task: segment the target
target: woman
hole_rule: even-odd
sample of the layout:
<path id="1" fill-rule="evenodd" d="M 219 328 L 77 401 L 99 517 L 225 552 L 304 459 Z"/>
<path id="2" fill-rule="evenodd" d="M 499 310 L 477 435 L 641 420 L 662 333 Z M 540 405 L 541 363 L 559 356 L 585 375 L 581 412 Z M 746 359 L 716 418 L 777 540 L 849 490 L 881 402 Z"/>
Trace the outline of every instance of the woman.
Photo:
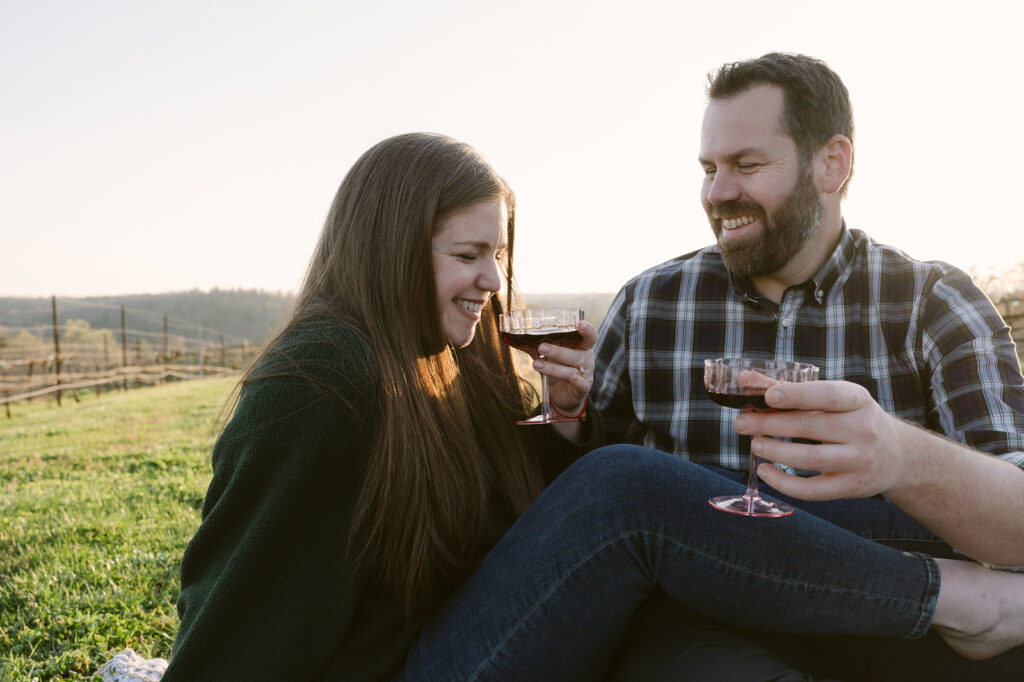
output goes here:
<path id="1" fill-rule="evenodd" d="M 497 335 L 498 291 L 513 302 L 514 199 L 511 190 L 471 148 L 442 136 L 412 133 L 385 140 L 366 152 L 348 173 L 335 198 L 292 314 L 243 379 L 237 408 L 213 449 L 214 474 L 203 508 L 203 521 L 182 559 L 181 624 L 165 680 L 598 679 L 624 626 L 645 597 L 658 587 L 699 612 L 742 624 L 754 613 L 771 614 L 767 624 L 780 630 L 918 637 L 933 625 L 952 641 L 967 631 L 959 650 L 977 659 L 997 654 L 1024 640 L 1024 610 L 976 597 L 980 590 L 1003 591 L 1001 580 L 921 555 L 898 552 L 852 536 L 830 537 L 835 528 L 806 514 L 785 523 L 762 523 L 713 511 L 703 500 L 723 490 L 723 479 L 667 454 L 632 446 L 614 446 L 580 457 L 601 440 L 600 419 L 586 410 L 596 330 L 582 324 L 579 348 L 543 347 L 534 367 L 550 377 L 553 408 L 584 419 L 551 427 L 516 427 L 536 401 Z M 800 556 L 772 556 L 771 546 L 783 535 L 801 538 L 808 553 L 830 552 L 843 560 L 829 571 L 805 566 Z"/>

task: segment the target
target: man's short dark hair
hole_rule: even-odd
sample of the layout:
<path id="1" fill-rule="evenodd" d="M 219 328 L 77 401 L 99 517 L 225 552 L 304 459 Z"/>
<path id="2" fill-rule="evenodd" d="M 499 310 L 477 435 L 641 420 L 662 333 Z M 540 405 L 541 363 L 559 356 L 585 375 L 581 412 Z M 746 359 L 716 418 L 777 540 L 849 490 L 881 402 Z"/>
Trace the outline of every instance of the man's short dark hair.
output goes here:
<path id="1" fill-rule="evenodd" d="M 848 91 L 837 74 L 822 61 L 804 55 L 784 53 L 769 53 L 759 58 L 726 64 L 709 75 L 708 96 L 712 99 L 726 99 L 740 94 L 757 85 L 773 84 L 782 88 L 784 95 L 783 121 L 796 144 L 803 164 L 808 164 L 814 154 L 835 134 L 841 134 L 849 139 L 852 147 L 854 138 L 853 113 Z M 853 171 L 851 158 L 850 175 L 841 187 L 844 197 Z"/>

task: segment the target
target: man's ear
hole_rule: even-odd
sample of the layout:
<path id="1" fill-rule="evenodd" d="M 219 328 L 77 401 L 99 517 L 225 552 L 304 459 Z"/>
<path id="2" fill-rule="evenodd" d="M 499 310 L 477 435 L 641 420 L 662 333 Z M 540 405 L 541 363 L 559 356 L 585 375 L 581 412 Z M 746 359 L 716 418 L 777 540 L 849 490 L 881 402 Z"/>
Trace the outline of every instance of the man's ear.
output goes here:
<path id="1" fill-rule="evenodd" d="M 822 190 L 829 194 L 837 192 L 843 185 L 849 176 L 851 170 L 853 153 L 851 144 L 848 138 L 840 134 L 836 134 L 830 138 L 819 151 L 820 161 L 823 165 Z"/>

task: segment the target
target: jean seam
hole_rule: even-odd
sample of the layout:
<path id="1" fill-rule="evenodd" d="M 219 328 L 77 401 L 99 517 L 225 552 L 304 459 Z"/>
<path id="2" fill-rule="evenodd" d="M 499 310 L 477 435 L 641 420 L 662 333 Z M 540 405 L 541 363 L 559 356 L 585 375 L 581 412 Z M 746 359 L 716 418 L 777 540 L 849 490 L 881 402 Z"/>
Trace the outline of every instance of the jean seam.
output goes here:
<path id="1" fill-rule="evenodd" d="M 934 616 L 938 596 L 941 586 L 941 576 L 938 565 L 932 557 L 915 551 L 913 554 L 921 560 L 927 573 L 926 590 L 922 600 L 924 604 L 920 616 L 911 633 L 905 636 L 906 639 L 916 639 L 924 636 L 929 629 Z"/>
<path id="2" fill-rule="evenodd" d="M 507 643 L 543 604 L 573 575 L 585 564 L 616 543 L 635 536 L 659 538 L 685 550 L 742 573 L 787 586 L 812 587 L 840 595 L 856 595 L 874 599 L 881 596 L 898 603 L 921 607 L 921 613 L 911 630 L 904 638 L 911 639 L 922 636 L 928 629 L 933 615 L 938 592 L 938 567 L 925 555 L 914 553 L 923 561 L 928 577 L 923 606 L 921 600 L 896 598 L 886 595 L 880 595 L 855 589 L 835 587 L 791 579 L 780 579 L 730 562 L 681 542 L 664 534 L 641 529 L 627 531 L 602 543 L 562 573 L 546 592 L 540 596 L 507 632 L 492 650 L 490 655 L 477 667 L 468 679 L 472 681 L 480 679 L 483 670 L 491 664 Z"/>

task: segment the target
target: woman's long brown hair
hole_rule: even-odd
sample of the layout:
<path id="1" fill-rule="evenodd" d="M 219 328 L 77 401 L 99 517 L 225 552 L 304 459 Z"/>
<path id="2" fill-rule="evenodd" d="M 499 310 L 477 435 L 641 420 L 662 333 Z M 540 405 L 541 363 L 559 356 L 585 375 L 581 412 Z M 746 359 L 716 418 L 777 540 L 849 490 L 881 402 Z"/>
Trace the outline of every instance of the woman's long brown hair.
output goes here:
<path id="1" fill-rule="evenodd" d="M 336 195 L 290 316 L 263 353 L 272 352 L 275 341 L 300 321 L 325 314 L 351 322 L 365 334 L 376 360 L 381 381 L 377 432 L 369 470 L 350 535 L 350 552 L 410 611 L 435 602 L 478 562 L 489 504 L 506 509 L 512 518 L 521 514 L 543 487 L 538 462 L 513 423 L 529 409 L 534 394 L 517 374 L 510 349 L 500 341 L 496 322 L 503 305 L 496 295 L 486 304 L 473 343 L 454 350 L 444 337 L 437 305 L 431 242 L 438 221 L 481 200 L 500 200 L 508 210 L 505 302 L 514 301 L 512 262 L 515 204 L 511 189 L 471 147 L 440 135 L 417 133 L 388 138 L 364 153 L 347 174 Z M 257 378 L 259 358 L 242 383 Z"/>

